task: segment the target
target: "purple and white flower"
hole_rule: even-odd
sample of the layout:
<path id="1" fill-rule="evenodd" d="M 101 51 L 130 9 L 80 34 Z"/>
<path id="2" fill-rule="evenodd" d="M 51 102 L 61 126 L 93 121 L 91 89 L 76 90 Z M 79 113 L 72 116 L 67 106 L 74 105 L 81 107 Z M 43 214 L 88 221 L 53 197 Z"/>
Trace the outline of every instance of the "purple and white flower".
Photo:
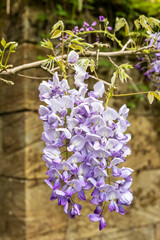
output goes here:
<path id="1" fill-rule="evenodd" d="M 46 163 L 48 169 L 47 173 L 48 177 L 45 181 L 52 190 L 51 201 L 58 199 L 58 205 L 64 206 L 64 211 L 70 218 L 74 218 L 80 215 L 82 207 L 80 204 L 74 202 L 74 195 L 77 195 L 80 200 L 86 201 L 86 192 L 92 188 L 90 203 L 96 206 L 94 213 L 89 214 L 89 219 L 94 222 L 99 222 L 99 229 L 102 230 L 106 225 L 103 207 L 107 202 L 109 211 L 116 211 L 123 215 L 125 212 L 123 206 L 128 206 L 132 203 L 133 196 L 130 190 L 132 182 L 131 174 L 133 170 L 122 166 L 126 156 L 130 154 L 130 150 L 127 144 L 130 139 L 130 135 L 125 133 L 129 125 L 127 119 L 129 109 L 124 105 L 120 108 L 119 112 L 110 107 L 104 108 L 103 101 L 99 100 L 103 97 L 105 90 L 103 82 L 99 82 L 94 85 L 94 90 L 87 93 L 87 84 L 83 81 L 87 78 L 87 74 L 83 66 L 80 67 L 77 63 L 79 57 L 77 53 L 71 51 L 68 56 L 67 61 L 74 67 L 75 73 L 74 79 L 77 89 L 70 89 L 67 79 L 60 80 L 57 71 L 53 77 L 53 81 L 42 82 L 39 88 L 40 94 L 39 96 L 41 101 L 45 102 L 46 106 L 41 105 L 39 110 L 40 118 L 44 123 L 44 131 L 42 134 L 42 140 L 47 144 L 43 151 L 44 152 L 43 159 Z M 116 180 L 118 176 L 123 180 Z M 111 174 L 114 180 L 110 180 Z M 84 27 L 88 27 L 86 22 Z M 92 26 L 96 26 L 94 22 Z"/>

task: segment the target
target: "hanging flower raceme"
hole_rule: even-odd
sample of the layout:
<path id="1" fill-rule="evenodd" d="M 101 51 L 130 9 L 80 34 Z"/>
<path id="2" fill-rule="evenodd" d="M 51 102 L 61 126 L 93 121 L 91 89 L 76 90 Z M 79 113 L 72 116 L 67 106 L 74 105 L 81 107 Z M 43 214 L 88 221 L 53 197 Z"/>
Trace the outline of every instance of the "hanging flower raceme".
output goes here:
<path id="1" fill-rule="evenodd" d="M 130 188 L 132 181 L 131 174 L 133 170 L 129 168 L 122 167 L 122 164 L 125 160 L 126 156 L 130 154 L 130 150 L 127 144 L 131 137 L 130 134 L 125 134 L 127 127 L 131 124 L 127 121 L 128 111 L 127 105 L 123 105 L 118 112 L 112 108 L 108 107 L 105 110 L 102 98 L 105 90 L 103 82 L 95 83 L 93 91 L 88 91 L 88 85 L 83 81 L 89 77 L 85 69 L 77 63 L 79 57 L 77 53 L 71 50 L 67 60 L 75 70 L 75 74 L 74 79 L 77 89 L 70 88 L 66 79 L 59 80 L 57 71 L 53 77 L 53 81 L 43 82 L 39 85 L 40 96 L 40 100 L 46 103 L 46 106 L 41 105 L 39 111 L 40 119 L 43 120 L 44 130 L 42 134 L 42 139 L 46 144 L 44 151 L 43 159 L 48 167 L 46 182 L 52 190 L 51 200 L 58 200 L 58 205 L 64 206 L 64 211 L 70 218 L 74 218 L 81 213 L 82 206 L 74 201 L 74 194 L 82 201 L 86 201 L 86 192 L 92 188 L 90 203 L 95 205 L 94 213 L 89 214 L 89 219 L 94 222 L 99 222 L 99 229 L 102 230 L 106 225 L 104 217 L 104 206 L 108 206 L 109 211 L 115 211 L 123 215 L 125 212 L 123 206 L 129 206 L 133 198 Z"/>
<path id="2" fill-rule="evenodd" d="M 159 90 L 160 88 L 160 79 L 159 74 L 160 76 L 160 53 L 157 52 L 157 53 L 151 55 L 147 57 L 138 58 L 138 62 L 135 66 L 137 70 L 138 69 L 144 72 L 144 75 L 148 81 L 151 81 L 155 87 Z M 150 47 L 154 47 L 155 50 L 160 50 L 160 32 L 152 34 L 151 33 L 151 38 L 149 39 L 148 46 Z"/>

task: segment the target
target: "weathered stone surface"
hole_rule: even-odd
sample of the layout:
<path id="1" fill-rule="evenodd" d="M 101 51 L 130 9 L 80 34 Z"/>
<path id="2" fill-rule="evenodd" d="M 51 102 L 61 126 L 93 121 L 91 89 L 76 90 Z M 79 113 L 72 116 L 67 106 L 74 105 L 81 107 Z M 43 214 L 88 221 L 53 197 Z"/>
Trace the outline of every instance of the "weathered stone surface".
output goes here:
<path id="1" fill-rule="evenodd" d="M 1 0 L 0 5 L 1 9 L 0 13 L 3 19 L 1 28 L 2 28 L 3 35 L 7 35 L 7 38 L 11 41 L 15 40 L 16 41 L 25 42 L 23 41 L 30 42 L 37 42 L 41 40 L 41 34 L 44 33 L 43 30 L 46 30 L 46 26 L 48 22 L 46 18 L 46 20 L 40 19 L 44 17 L 45 17 L 45 13 L 46 5 L 47 5 L 46 1 L 41 1 L 38 5 L 36 0 L 27 0 L 23 1 L 19 0 L 13 0 L 9 2 L 7 2 L 10 6 L 10 12 L 9 16 L 6 15 L 6 2 L 5 0 Z"/>
<path id="2" fill-rule="evenodd" d="M 42 150 L 44 146 L 44 144 L 40 141 L 33 144 L 32 145 L 19 150 L 14 153 L 12 153 L 5 157 L 0 160 L 1 165 L 0 174 L 7 176 L 11 176 L 21 178 L 30 178 L 28 179 L 37 178 L 44 178 L 45 176 L 46 169 L 45 164 L 46 163 L 42 161 Z"/>
<path id="3" fill-rule="evenodd" d="M 156 226 L 156 240 L 159 240 L 160 238 L 160 221 Z"/>
<path id="4" fill-rule="evenodd" d="M 43 181 L 37 180 L 22 180 L 11 178 L 4 178 L 0 177 L 0 197 L 1 201 L 0 208 L 0 240 L 24 240 L 28 239 L 39 240 L 48 240 L 52 239 L 59 240 L 65 239 L 65 235 L 67 223 L 67 218 L 64 214 L 62 207 L 57 208 L 57 203 L 50 201 L 51 189 L 49 189 Z"/>
<path id="5" fill-rule="evenodd" d="M 2 118 L 0 116 L 0 156 L 2 156 L 2 148 L 3 150 L 2 145 Z"/>
<path id="6" fill-rule="evenodd" d="M 113 229 L 107 229 L 94 235 L 90 238 L 81 238 L 78 240 L 107 240 L 118 240 L 116 239 L 123 240 L 155 240 L 155 231 L 154 226 L 151 225 L 146 227 L 135 228 L 129 229 L 125 231 L 117 231 Z"/>
<path id="7" fill-rule="evenodd" d="M 0 169 L 0 174 L 7 176 L 11 176 L 21 178 L 40 178 L 45 176 L 45 170 L 46 172 L 45 164 L 42 160 L 42 150 L 45 144 L 40 140 L 42 132 L 42 121 L 40 121 L 37 113 L 31 112 L 23 112 L 19 113 L 7 115 L 1 117 L 1 123 L 2 129 L 0 141 L 2 146 L 0 161 L 1 168 Z"/>
<path id="8" fill-rule="evenodd" d="M 5 178 L 0 177 L 0 229 L 0 240 L 22 240 L 20 239 L 25 240 L 25 210 L 25 193 L 24 182 L 22 181 L 17 181 L 10 178 L 7 179 Z"/>
<path id="9" fill-rule="evenodd" d="M 29 112 L 25 111 L 27 112 L 14 113 L 9 115 L 2 116 L 2 124 L 3 130 L 2 128 L 3 146 L 3 155 L 4 157 L 34 143 L 40 140 L 42 132 L 42 121 L 39 120 L 38 115 L 38 114 L 33 112 Z"/>
<path id="10" fill-rule="evenodd" d="M 51 189 L 42 181 L 34 180 L 36 181 L 27 181 L 26 188 L 26 237 L 27 239 L 40 240 L 46 240 L 53 239 L 58 240 L 65 239 L 65 235 L 67 224 L 67 216 L 65 215 L 62 207 L 57 207 L 57 201 L 50 201 Z"/>
<path id="11" fill-rule="evenodd" d="M 3 152 L 1 160 L 1 168 L 0 172 L 8 176 L 25 177 L 31 178 L 44 176 L 45 165 L 41 158 L 42 158 L 42 150 L 45 144 L 40 141 L 42 130 L 42 121 L 39 120 L 37 113 L 31 112 L 24 112 L 22 113 L 10 114 L 10 118 L 8 118 L 8 115 L 1 117 L 2 127 L 3 128 L 2 135 L 2 140 Z M 129 132 L 132 134 L 132 138 L 129 144 L 131 147 L 132 152 L 131 156 L 127 158 L 125 165 L 130 167 L 136 170 L 140 171 L 144 169 L 151 169 L 155 168 L 160 167 L 160 150 L 159 148 L 160 140 L 158 136 L 157 129 L 158 125 L 154 130 L 154 121 L 152 117 L 130 116 L 129 121 L 131 125 L 127 132 Z M 13 168 L 10 167 L 13 162 L 15 167 Z M 24 164 L 22 160 L 26 161 Z"/>
<path id="12" fill-rule="evenodd" d="M 39 107 L 40 102 L 38 96 L 39 95 L 38 88 L 39 85 L 42 80 L 40 79 L 32 79 L 20 76 L 14 75 L 15 76 L 10 76 L 4 77 L 5 79 L 12 80 L 15 84 L 14 86 L 10 86 L 5 84 L 2 82 L 0 82 L 1 91 L 0 98 L 0 113 L 4 113 L 17 111 L 22 110 L 37 110 Z M 14 67 L 30 62 L 34 61 L 33 62 L 37 60 L 37 56 L 41 55 L 42 57 L 44 54 L 44 49 L 34 44 L 23 43 L 23 44 L 18 47 L 15 53 L 11 57 L 10 61 L 13 65 Z M 49 76 L 46 72 L 39 68 L 35 69 L 30 69 L 20 73 L 20 74 L 24 74 L 28 76 L 45 77 Z"/>
<path id="13" fill-rule="evenodd" d="M 160 194 L 159 190 L 160 180 L 160 170 L 153 170 L 149 171 L 143 171 L 139 174 L 133 176 L 133 184 L 132 191 L 133 189 L 134 200 L 131 206 L 126 209 L 126 214 L 123 216 L 119 214 L 114 212 L 110 213 L 107 209 L 104 215 L 105 215 L 107 225 L 108 229 L 105 229 L 102 233 L 102 237 L 104 234 L 106 238 L 115 231 L 119 231 L 121 238 L 119 239 L 127 239 L 128 229 L 135 229 L 134 236 L 135 237 L 130 239 L 140 239 L 138 235 L 143 236 L 147 236 L 147 230 L 146 226 L 151 226 L 151 234 L 149 239 L 154 239 L 155 232 L 153 235 L 153 230 L 152 226 L 160 222 Z M 94 236 L 97 236 L 97 239 L 101 239 L 101 233 L 98 229 L 98 223 L 94 223 L 90 222 L 87 216 L 94 210 L 91 204 L 85 202 L 83 205 L 82 215 L 75 220 L 69 220 L 69 225 L 67 233 L 67 239 L 71 240 L 88 239 L 94 239 Z M 113 238 L 116 239 L 116 232 Z M 140 238 L 145 240 L 145 238 Z M 112 239 L 111 236 L 109 239 Z"/>
<path id="14" fill-rule="evenodd" d="M 156 119 L 154 119 L 151 115 L 150 117 L 138 116 L 133 116 L 131 115 L 128 119 L 128 120 L 131 124 L 131 125 L 127 130 L 127 132 L 131 133 L 132 137 L 132 138 L 129 143 L 132 152 L 131 156 L 128 157 L 126 162 L 125 164 L 130 167 L 136 170 L 151 169 L 155 168 L 160 167 L 160 140 L 158 132 L 158 130 L 160 127 L 160 118 Z"/>

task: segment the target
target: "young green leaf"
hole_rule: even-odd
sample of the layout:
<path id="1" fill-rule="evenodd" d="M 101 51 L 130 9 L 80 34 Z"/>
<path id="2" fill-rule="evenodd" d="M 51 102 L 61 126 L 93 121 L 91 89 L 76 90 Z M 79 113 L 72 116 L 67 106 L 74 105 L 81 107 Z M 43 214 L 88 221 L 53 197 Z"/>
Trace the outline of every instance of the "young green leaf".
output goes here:
<path id="1" fill-rule="evenodd" d="M 62 21 L 61 20 L 59 21 L 55 24 L 54 25 L 52 28 L 52 29 L 51 33 L 54 33 L 59 27 L 62 31 L 64 29 L 64 25 Z"/>
<path id="2" fill-rule="evenodd" d="M 1 44 L 4 48 L 6 44 L 6 42 L 4 38 L 3 38 L 2 37 Z"/>
<path id="3" fill-rule="evenodd" d="M 139 18 L 140 23 L 142 27 L 143 27 L 150 32 L 153 32 L 152 28 L 150 27 L 149 22 L 147 17 L 143 15 L 142 14 Z"/>
<path id="4" fill-rule="evenodd" d="M 74 50 L 79 50 L 82 54 L 84 50 L 82 46 L 71 43 L 71 44 L 68 46 Z"/>
<path id="5" fill-rule="evenodd" d="M 81 58 L 83 59 L 79 59 L 77 63 L 77 64 L 79 67 L 83 67 L 84 65 L 85 71 L 86 71 L 90 63 L 90 60 L 87 58 Z"/>
<path id="6" fill-rule="evenodd" d="M 65 66 L 64 62 L 60 59 L 58 59 L 54 58 L 55 61 L 58 65 L 62 71 L 63 72 L 65 72 Z"/>
<path id="7" fill-rule="evenodd" d="M 64 32 L 67 33 L 67 34 L 72 36 L 75 37 L 77 36 L 72 32 L 73 31 L 67 30 Z"/>
<path id="8" fill-rule="evenodd" d="M 19 43 L 13 42 L 9 42 L 12 44 L 9 49 L 9 51 L 12 53 L 16 51 L 13 51 L 17 48 L 18 44 Z"/>
<path id="9" fill-rule="evenodd" d="M 58 38 L 60 37 L 62 33 L 61 34 L 61 30 L 57 30 L 52 34 L 51 39 Z"/>
<path id="10" fill-rule="evenodd" d="M 156 26 L 158 26 L 159 28 L 160 24 L 160 20 L 156 19 L 157 18 L 150 17 L 149 19 L 148 17 L 149 24 L 150 24 L 152 28 Z"/>
<path id="11" fill-rule="evenodd" d="M 90 64 L 90 68 L 91 72 L 94 72 L 95 68 L 95 63 L 93 59 L 91 59 Z"/>
<path id="12" fill-rule="evenodd" d="M 93 45 L 85 42 L 81 44 L 84 48 L 89 47 L 94 48 L 94 45 Z"/>
<path id="13" fill-rule="evenodd" d="M 137 30 L 140 29 L 141 25 L 140 24 L 139 19 L 137 19 L 134 21 L 135 27 L 136 25 Z"/>
<path id="14" fill-rule="evenodd" d="M 154 97 L 160 101 L 160 92 L 156 91 L 157 92 L 151 92 Z"/>
<path id="15" fill-rule="evenodd" d="M 74 39 L 72 39 L 71 42 L 77 44 L 82 45 L 84 43 L 79 41 L 83 40 L 84 39 L 78 38 Z"/>
<path id="16" fill-rule="evenodd" d="M 119 31 L 124 25 L 125 27 L 126 21 L 124 18 L 118 18 L 117 16 L 115 26 L 115 32 Z"/>
<path id="17" fill-rule="evenodd" d="M 149 92 L 147 95 L 147 97 L 149 101 L 150 104 L 152 104 L 154 100 L 154 94 L 153 96 L 152 92 Z"/>
<path id="18" fill-rule="evenodd" d="M 40 42 L 41 46 L 52 50 L 53 49 L 53 45 L 49 39 L 45 40 L 44 38 L 44 40 Z"/>
<path id="19" fill-rule="evenodd" d="M 111 79 L 111 85 L 113 88 L 116 82 L 117 75 L 117 71 L 116 70 L 113 74 L 112 78 Z"/>

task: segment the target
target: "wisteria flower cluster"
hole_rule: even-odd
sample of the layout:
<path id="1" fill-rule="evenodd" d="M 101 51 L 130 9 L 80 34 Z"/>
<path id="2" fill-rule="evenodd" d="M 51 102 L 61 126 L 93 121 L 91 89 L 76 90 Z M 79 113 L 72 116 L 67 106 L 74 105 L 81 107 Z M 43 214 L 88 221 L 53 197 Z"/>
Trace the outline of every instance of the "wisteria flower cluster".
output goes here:
<path id="1" fill-rule="evenodd" d="M 78 33 L 88 31 L 86 32 L 93 31 L 95 30 L 95 25 L 96 27 L 97 23 L 95 20 L 90 26 L 90 24 L 85 21 L 83 22 L 83 26 L 80 28 L 77 26 L 76 25 L 72 31 L 75 35 L 76 34 Z M 64 39 L 66 39 L 70 36 L 66 33 L 64 37 Z M 60 40 L 62 39 L 61 37 Z"/>
<path id="2" fill-rule="evenodd" d="M 90 199 L 90 203 L 96 206 L 94 212 L 89 214 L 89 219 L 94 222 L 99 222 L 99 229 L 102 230 L 106 225 L 104 217 L 104 212 L 108 206 L 109 211 L 115 211 L 123 215 L 125 212 L 123 206 L 129 206 L 133 198 L 130 188 L 132 181 L 131 174 L 133 169 L 120 166 L 125 160 L 126 156 L 130 154 L 130 148 L 126 145 L 131 138 L 130 134 L 125 134 L 128 126 L 130 125 L 127 119 L 129 109 L 124 104 L 118 112 L 112 108 L 108 107 L 105 109 L 103 103 L 102 98 L 105 91 L 104 84 L 100 81 L 95 84 L 93 91 L 88 91 L 88 85 L 83 81 L 89 77 L 84 67 L 78 64 L 79 55 L 75 51 L 71 51 L 68 56 L 67 61 L 75 69 L 74 81 L 76 88 L 71 89 L 68 83 L 67 79 L 60 80 L 57 71 L 53 77 L 53 81 L 43 81 L 39 87 L 40 95 L 39 93 L 40 100 L 44 102 L 47 106 L 41 105 L 39 110 L 40 118 L 43 122 L 44 130 L 42 134 L 42 140 L 47 144 L 43 151 L 44 152 L 43 159 L 46 163 L 48 169 L 47 173 L 48 177 L 45 181 L 52 190 L 51 200 L 58 200 L 58 205 L 64 206 L 64 211 L 70 218 L 74 218 L 81 213 L 82 206 L 73 199 L 76 194 L 80 200 L 85 201 L 88 195 L 87 192 L 91 194 Z"/>
<path id="3" fill-rule="evenodd" d="M 96 24 L 97 26 L 97 22 L 95 21 L 91 24 L 87 23 L 89 22 L 84 21 L 83 24 L 83 26 L 79 28 L 78 26 L 75 26 L 73 30 L 71 31 L 75 34 L 77 34 L 83 32 L 87 32 L 94 31 L 95 29 Z M 105 17 L 103 16 L 99 16 L 99 22 L 100 24 L 104 22 L 103 21 L 105 20 Z M 108 31 L 112 31 L 112 27 L 110 26 L 107 27 Z M 66 33 L 64 37 L 64 39 L 67 39 L 69 35 Z M 96 41 L 99 41 L 100 39 L 98 33 L 97 36 Z M 62 38 L 59 39 L 62 40 Z"/>
<path id="4" fill-rule="evenodd" d="M 136 68 L 142 70 L 140 71 L 144 71 L 144 74 L 147 80 L 151 81 L 159 90 L 160 88 L 160 53 L 157 53 L 150 55 L 146 58 L 147 57 L 138 58 L 138 61 L 140 61 L 136 64 Z M 152 34 L 150 39 L 149 42 L 148 46 L 150 47 L 154 47 L 156 51 L 157 50 L 160 50 L 160 32 Z"/>

